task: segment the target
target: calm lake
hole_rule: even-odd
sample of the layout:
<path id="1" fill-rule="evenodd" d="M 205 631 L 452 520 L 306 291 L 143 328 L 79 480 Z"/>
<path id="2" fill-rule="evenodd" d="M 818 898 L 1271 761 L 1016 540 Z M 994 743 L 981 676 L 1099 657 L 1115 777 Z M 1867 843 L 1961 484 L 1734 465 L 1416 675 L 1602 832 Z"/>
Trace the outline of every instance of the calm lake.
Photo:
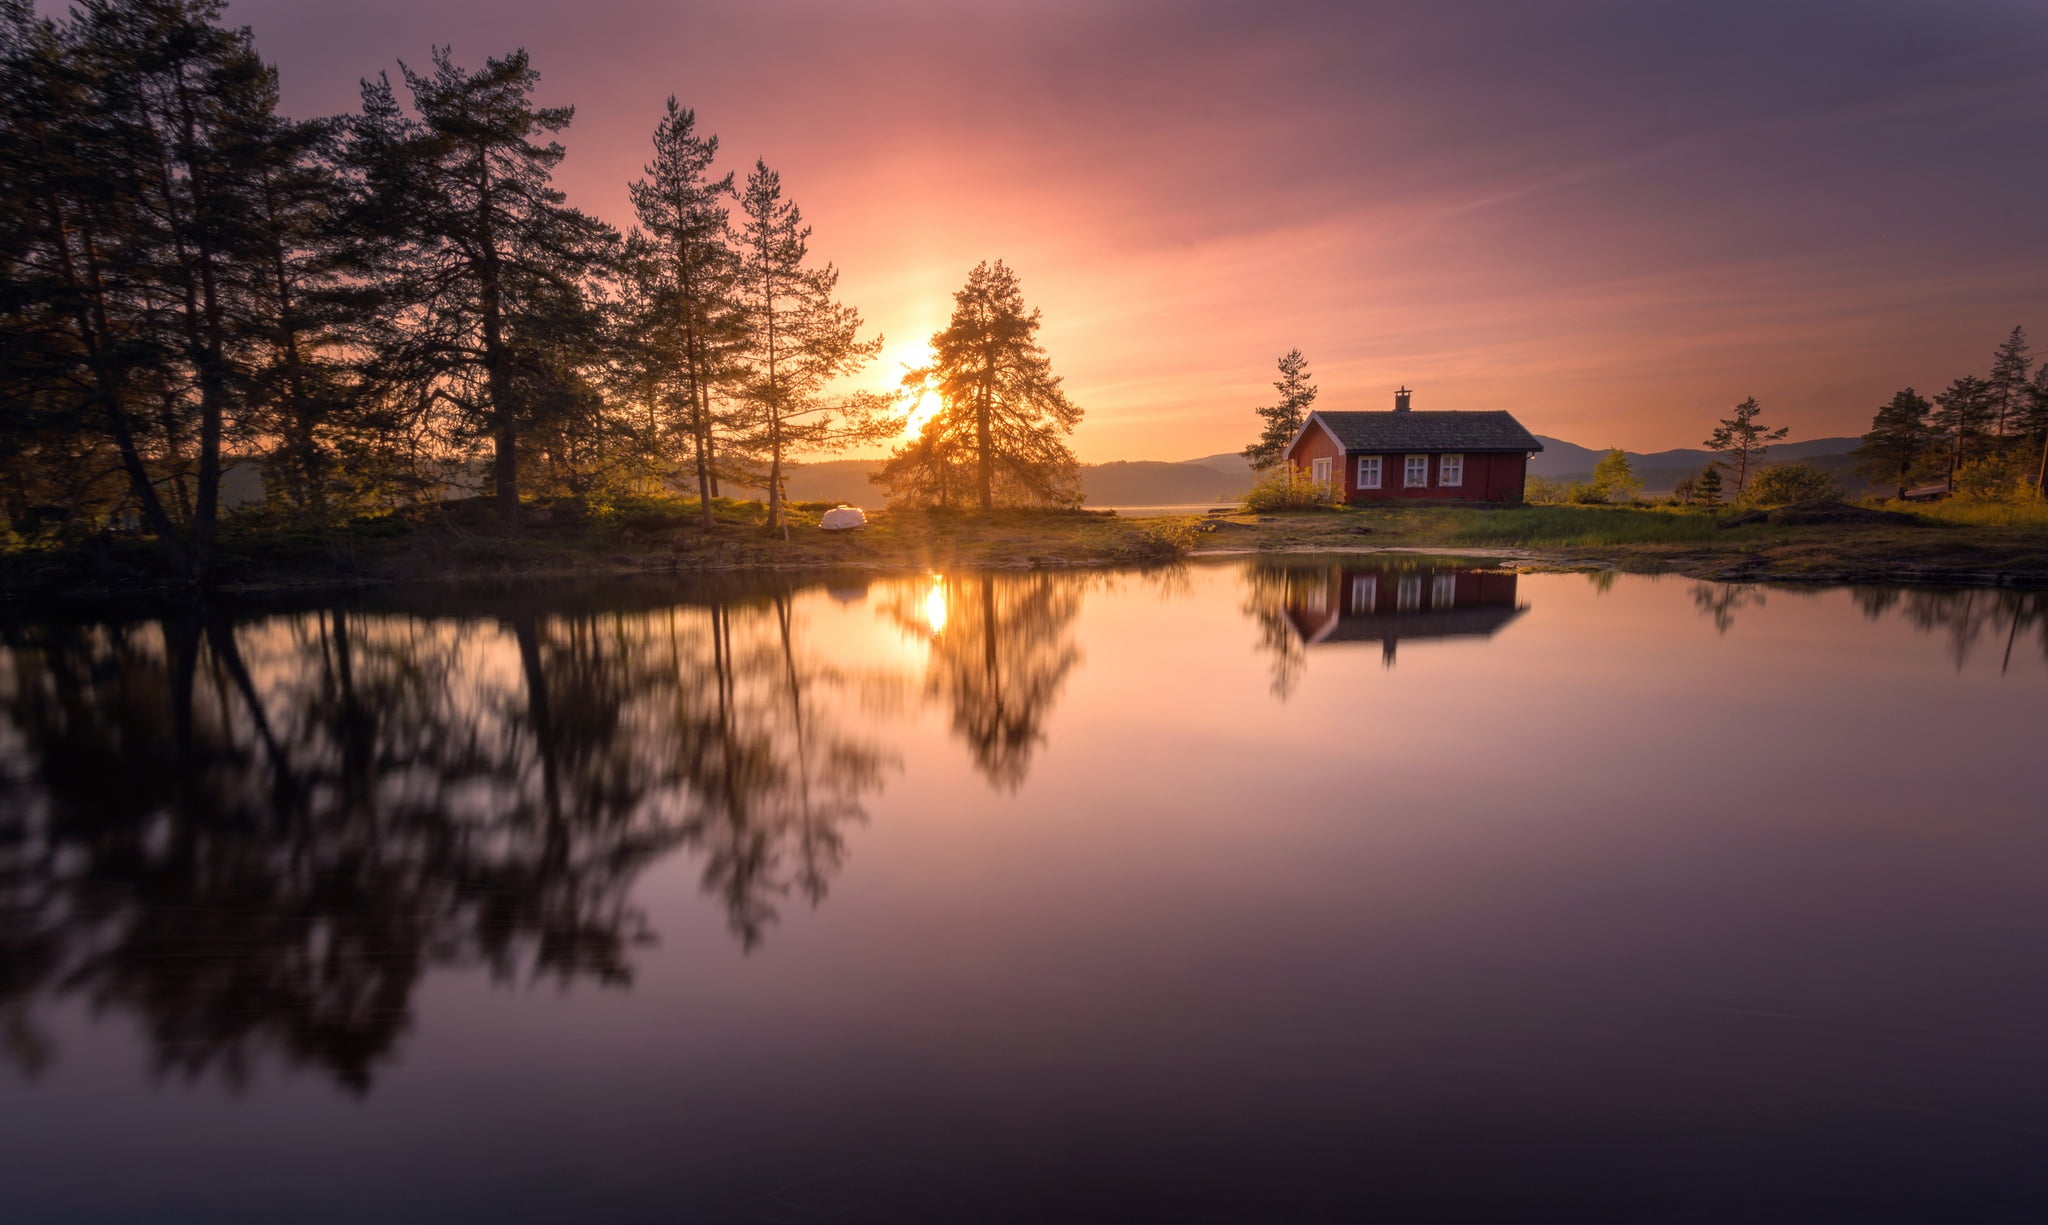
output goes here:
<path id="1" fill-rule="evenodd" d="M 1358 557 L 1216 562 L 1141 573 L 1049 572 L 384 593 L 336 605 L 243 605 L 122 620 L 0 618 L 0 1216 L 11 1222 L 2018 1221 L 2048 1212 L 2048 595 L 1989 591 L 1746 588 L 1616 575 L 1517 575 L 1482 562 Z"/>

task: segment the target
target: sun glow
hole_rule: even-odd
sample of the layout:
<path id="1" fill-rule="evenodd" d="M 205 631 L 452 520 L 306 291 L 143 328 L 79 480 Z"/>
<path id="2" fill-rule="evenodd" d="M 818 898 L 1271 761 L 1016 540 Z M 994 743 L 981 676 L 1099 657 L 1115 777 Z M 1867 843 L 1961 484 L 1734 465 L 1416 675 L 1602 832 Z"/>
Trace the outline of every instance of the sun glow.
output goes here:
<path id="1" fill-rule="evenodd" d="M 943 578 L 936 574 L 932 576 L 933 584 L 924 602 L 924 613 L 933 637 L 941 636 L 947 623 L 948 610 Z"/>
<path id="2" fill-rule="evenodd" d="M 934 391 L 926 391 L 919 399 L 909 406 L 906 412 L 902 433 L 902 437 L 906 439 L 915 438 L 921 434 L 925 427 L 940 410 L 941 402 L 939 395 Z"/>

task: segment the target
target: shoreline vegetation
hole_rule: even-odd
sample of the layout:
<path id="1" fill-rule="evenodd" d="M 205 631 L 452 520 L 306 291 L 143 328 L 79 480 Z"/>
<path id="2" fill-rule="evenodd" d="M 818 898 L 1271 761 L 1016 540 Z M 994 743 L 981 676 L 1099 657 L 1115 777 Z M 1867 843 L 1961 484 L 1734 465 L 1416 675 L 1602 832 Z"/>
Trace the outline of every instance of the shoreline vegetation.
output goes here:
<path id="1" fill-rule="evenodd" d="M 878 510 L 863 530 L 830 534 L 816 525 L 827 503 L 790 503 L 787 533 L 766 530 L 767 507 L 758 502 L 717 500 L 708 530 L 696 499 L 672 498 L 599 505 L 567 499 L 531 502 L 516 525 L 506 525 L 484 498 L 364 519 L 314 532 L 252 514 L 223 520 L 216 589 L 225 593 L 376 587 L 428 582 L 715 574 L 746 570 L 875 571 L 1143 565 L 1214 556 L 1331 552 L 1422 551 L 1493 557 L 1525 569 L 1607 569 L 1731 581 L 2048 586 L 2048 508 L 1953 502 L 1908 510 L 1837 506 L 1757 512 L 1631 506 L 1349 507 L 1300 513 L 1138 517 L 1088 510 Z M 0 554 L 0 590 L 7 598 L 136 596 L 189 590 L 147 536 L 95 537 Z"/>

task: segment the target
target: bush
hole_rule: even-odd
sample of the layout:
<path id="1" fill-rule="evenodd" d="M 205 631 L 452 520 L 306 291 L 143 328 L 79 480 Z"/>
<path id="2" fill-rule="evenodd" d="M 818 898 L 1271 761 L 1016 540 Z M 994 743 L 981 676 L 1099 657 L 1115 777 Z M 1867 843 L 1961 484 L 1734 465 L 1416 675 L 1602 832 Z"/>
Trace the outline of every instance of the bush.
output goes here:
<path id="1" fill-rule="evenodd" d="M 1572 487 L 1566 482 L 1540 476 L 1528 476 L 1525 481 L 1524 500 L 1530 504 L 1547 505 L 1563 503 L 1569 501 Z"/>
<path id="2" fill-rule="evenodd" d="M 1193 547 L 1199 538 L 1199 520 L 1192 516 L 1162 516 L 1139 520 L 1127 537 L 1126 553 L 1134 557 L 1155 558 L 1180 557 Z"/>
<path id="3" fill-rule="evenodd" d="M 1844 502 L 1847 492 L 1832 475 L 1810 463 L 1792 462 L 1765 466 L 1748 480 L 1741 499 L 1747 505 L 1765 507 L 1800 504 Z"/>
<path id="4" fill-rule="evenodd" d="M 1961 466 L 1955 475 L 1954 492 L 1956 497 L 1971 501 L 2022 505 L 2034 502 L 2038 498 L 2034 479 L 2038 467 L 2031 457 L 2015 451 L 1976 460 Z"/>
<path id="5" fill-rule="evenodd" d="M 1296 477 L 1291 467 L 1282 466 L 1260 479 L 1243 499 L 1242 505 L 1245 512 L 1268 513 L 1284 511 L 1307 511 L 1336 509 L 1339 504 L 1333 490 L 1324 484 Z"/>

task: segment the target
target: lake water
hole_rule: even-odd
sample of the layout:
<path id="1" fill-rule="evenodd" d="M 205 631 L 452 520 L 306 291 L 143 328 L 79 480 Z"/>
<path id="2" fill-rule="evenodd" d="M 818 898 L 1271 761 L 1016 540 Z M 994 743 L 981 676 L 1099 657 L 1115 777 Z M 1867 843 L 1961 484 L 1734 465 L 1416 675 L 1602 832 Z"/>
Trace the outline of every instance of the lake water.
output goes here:
<path id="1" fill-rule="evenodd" d="M 1448 560 L 1296 559 L 1109 574 L 1072 572 L 383 594 L 338 606 L 239 607 L 110 621 L 0 620 L 0 1216 L 11 1222 L 712 1221 L 2009 1221 L 2048 1213 L 2048 597 L 1992 591 L 1770 590 L 1623 576 L 1521 575 Z"/>

